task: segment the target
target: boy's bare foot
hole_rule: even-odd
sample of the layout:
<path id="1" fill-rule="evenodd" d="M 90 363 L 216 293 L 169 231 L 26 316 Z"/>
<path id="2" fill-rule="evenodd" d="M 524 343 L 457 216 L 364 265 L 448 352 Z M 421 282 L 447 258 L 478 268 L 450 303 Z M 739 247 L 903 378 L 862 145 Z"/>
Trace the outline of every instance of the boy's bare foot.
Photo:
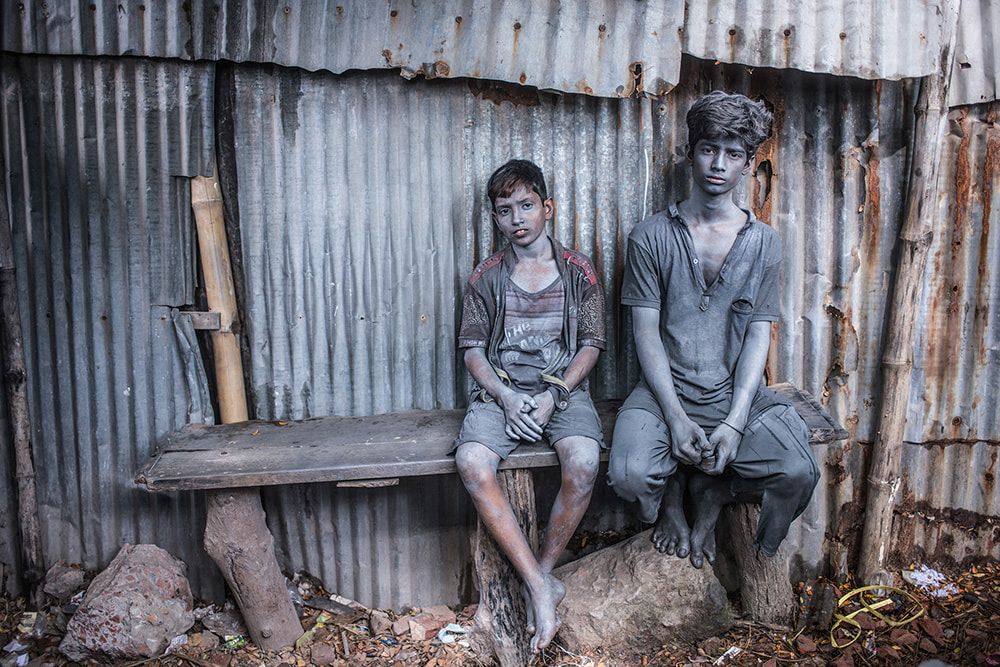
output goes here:
<path id="1" fill-rule="evenodd" d="M 715 527 L 721 508 L 726 504 L 733 502 L 734 498 L 730 491 L 730 480 L 697 472 L 692 472 L 688 485 L 695 509 L 695 519 L 691 534 L 691 562 L 694 567 L 701 569 L 706 558 L 709 563 L 714 563 L 716 554 Z"/>
<path id="2" fill-rule="evenodd" d="M 525 605 L 527 622 L 526 625 L 527 633 L 530 635 L 534 635 L 536 631 L 534 617 L 534 612 L 530 592 L 526 584 L 522 581 L 521 590 Z"/>
<path id="3" fill-rule="evenodd" d="M 556 608 L 565 595 L 565 585 L 551 574 L 545 574 L 543 587 L 529 596 L 529 619 L 533 614 L 534 624 L 534 630 L 530 644 L 533 653 L 537 653 L 543 648 L 549 645 L 561 625 L 561 621 L 556 613 Z"/>
<path id="4" fill-rule="evenodd" d="M 688 556 L 690 549 L 690 530 L 684 513 L 682 500 L 686 480 L 686 476 L 679 471 L 666 480 L 666 486 L 661 504 L 659 518 L 650 539 L 657 550 L 663 553 L 684 558 Z"/>

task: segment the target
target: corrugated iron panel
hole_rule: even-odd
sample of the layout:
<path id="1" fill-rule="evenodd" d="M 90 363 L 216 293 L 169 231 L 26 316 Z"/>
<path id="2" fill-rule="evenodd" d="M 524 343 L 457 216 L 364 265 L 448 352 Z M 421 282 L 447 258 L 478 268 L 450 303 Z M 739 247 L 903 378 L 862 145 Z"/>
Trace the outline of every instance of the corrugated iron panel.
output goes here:
<path id="1" fill-rule="evenodd" d="M 214 420 L 194 328 L 175 309 L 194 302 L 194 243 L 187 178 L 211 169 L 213 76 L 211 66 L 130 59 L 96 59 L 5 56 L 0 69 L 3 139 L 20 294 L 43 551 L 49 563 L 61 558 L 91 568 L 104 567 L 124 542 L 154 542 L 192 564 L 192 578 L 199 581 L 201 523 L 193 496 L 150 495 L 131 482 L 137 468 L 149 455 L 157 437 L 188 422 Z"/>
<path id="2" fill-rule="evenodd" d="M 632 94 L 638 84 L 654 94 L 666 93 L 676 82 L 680 61 L 679 33 L 685 12 L 682 3 L 601 1 L 583 3 L 470 0 L 425 3 L 355 0 L 312 3 L 293 3 L 271 0 L 242 3 L 220 3 L 204 0 L 162 2 L 90 0 L 63 2 L 27 1 L 3 4 L 3 49 L 15 52 L 86 55 L 142 55 L 156 57 L 271 63 L 339 73 L 352 69 L 398 68 L 404 76 L 469 77 L 517 82 L 541 88 L 613 97 Z"/>
<path id="3" fill-rule="evenodd" d="M 956 55 L 949 94 L 949 104 L 953 106 L 986 102 L 1000 99 L 1000 8 L 994 0 L 962 0 L 957 38 Z"/>
<path id="4" fill-rule="evenodd" d="M 941 49 L 941 2 L 936 0 L 917 0 L 908 2 L 812 2 L 797 0 L 755 0 L 735 2 L 731 0 L 708 0 L 688 3 L 684 35 L 684 51 L 697 57 L 758 67 L 791 68 L 812 72 L 876 79 L 897 79 L 922 76 L 936 70 Z"/>
<path id="5" fill-rule="evenodd" d="M 918 335 L 914 350 L 915 370 L 911 391 L 912 397 L 905 438 L 912 443 L 959 440 L 969 442 L 983 440 L 1000 443 L 1000 314 L 1000 236 L 993 227 L 1000 218 L 1000 179 L 1000 131 L 997 126 L 1000 102 L 953 109 L 943 149 L 940 172 L 939 221 L 929 254 Z"/>
<path id="6" fill-rule="evenodd" d="M 0 6 L 2 50 L 37 54 L 133 56 L 268 63 L 341 73 L 353 69 L 398 68 L 405 77 L 469 77 L 521 83 L 541 88 L 613 97 L 631 94 L 637 88 L 659 95 L 667 92 L 679 79 L 681 52 L 701 58 L 751 65 L 892 80 L 925 75 L 936 69 L 941 23 L 940 0 L 872 3 L 819 3 L 788 0 L 777 2 L 718 0 L 697 3 L 597 1 L 588 3 L 464 0 L 430 3 L 348 0 L 332 3 L 291 3 L 266 0 L 244 3 L 220 3 L 201 0 L 163 2 L 90 0 L 54 3 L 43 0 L 27 0 Z M 1000 64 L 994 45 L 1000 19 L 991 0 L 967 0 L 963 3 L 957 62 L 969 65 L 956 71 L 953 105 L 996 99 Z"/>

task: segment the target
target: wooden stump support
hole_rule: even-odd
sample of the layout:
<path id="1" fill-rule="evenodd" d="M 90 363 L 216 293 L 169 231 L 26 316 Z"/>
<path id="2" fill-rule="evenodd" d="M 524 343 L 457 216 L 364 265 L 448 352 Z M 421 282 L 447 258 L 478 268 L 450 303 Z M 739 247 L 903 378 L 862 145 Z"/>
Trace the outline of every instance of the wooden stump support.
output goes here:
<path id="1" fill-rule="evenodd" d="M 521 588 L 522 582 L 519 575 L 499 548 L 483 524 L 479 520 L 474 547 L 474 559 L 479 585 L 480 599 L 474 619 L 474 627 L 471 640 L 478 655 L 495 657 L 501 667 L 523 667 L 531 662 L 530 638 L 526 630 L 527 615 Z M 506 494 L 520 526 L 533 552 L 537 552 L 538 544 L 535 498 L 532 473 L 529 469 L 502 470 L 498 473 L 501 485 Z"/>
<path id="2" fill-rule="evenodd" d="M 753 544 L 760 513 L 760 506 L 753 504 L 733 504 L 725 508 L 730 537 L 740 581 L 740 592 L 743 610 L 751 620 L 777 625 L 790 626 L 794 619 L 794 598 L 789 576 L 787 552 L 783 541 L 775 556 L 768 557 L 758 553 Z"/>

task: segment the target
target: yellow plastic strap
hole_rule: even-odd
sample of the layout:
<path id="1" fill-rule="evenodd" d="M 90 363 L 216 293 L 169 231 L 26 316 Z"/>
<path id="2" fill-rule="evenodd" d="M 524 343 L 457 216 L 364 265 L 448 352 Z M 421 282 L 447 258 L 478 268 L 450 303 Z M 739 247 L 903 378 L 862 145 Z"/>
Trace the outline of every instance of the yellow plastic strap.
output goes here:
<path id="1" fill-rule="evenodd" d="M 835 648 L 844 648 L 854 643 L 861 637 L 863 630 L 858 622 L 853 617 L 863 611 L 867 611 L 873 616 L 883 621 L 890 627 L 897 627 L 909 624 L 924 614 L 924 609 L 921 603 L 909 592 L 895 587 L 887 586 L 872 585 L 858 588 L 851 591 L 840 598 L 838 602 L 838 609 L 844 606 L 853 596 L 859 596 L 859 602 L 863 607 L 845 615 L 834 612 L 834 621 L 830 631 L 831 645 Z M 870 603 L 864 599 L 863 594 L 874 590 L 894 592 L 907 597 L 912 600 L 917 609 L 913 615 L 901 620 L 892 620 L 877 610 L 893 603 L 890 597 L 883 597 L 877 601 Z M 846 644 L 839 644 L 835 637 L 835 632 L 843 624 L 852 625 L 855 629 L 853 637 Z"/>

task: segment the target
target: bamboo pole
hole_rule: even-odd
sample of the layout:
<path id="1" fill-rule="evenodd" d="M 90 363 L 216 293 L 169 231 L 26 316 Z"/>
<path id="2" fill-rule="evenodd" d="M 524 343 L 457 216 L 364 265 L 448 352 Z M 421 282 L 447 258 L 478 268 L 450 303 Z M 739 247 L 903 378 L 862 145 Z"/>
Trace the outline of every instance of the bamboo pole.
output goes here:
<path id="1" fill-rule="evenodd" d="M 925 267 L 936 220 L 937 176 L 943 138 L 946 130 L 948 109 L 947 102 L 960 0 L 943 0 L 942 5 L 942 50 L 939 62 L 939 71 L 922 79 L 915 111 L 916 122 L 903 225 L 899 240 L 897 268 L 889 310 L 889 326 L 882 361 L 882 390 L 878 429 L 871 453 L 867 484 L 867 500 L 857 575 L 859 581 L 874 584 L 887 583 L 884 569 L 891 539 L 891 527 L 896 495 L 901 484 L 900 469 L 902 446 L 910 388 L 916 327 L 915 317 L 921 300 Z"/>
<path id="2" fill-rule="evenodd" d="M 191 180 L 191 198 L 197 226 L 202 267 L 209 310 L 220 314 L 220 328 L 210 333 L 215 359 L 215 369 L 221 421 L 227 423 L 246 421 L 248 416 L 238 338 L 232 329 L 237 317 L 235 291 L 227 245 L 221 193 L 217 179 L 214 174 L 211 178 L 197 177 Z"/>
<path id="3" fill-rule="evenodd" d="M 3 373 L 15 460 L 15 474 L 17 482 L 18 524 L 24 568 L 24 578 L 29 588 L 29 598 L 36 609 L 40 608 L 41 598 L 40 583 L 44 573 L 37 503 L 35 472 L 30 434 L 30 418 L 28 408 L 23 338 L 16 281 L 15 265 L 9 212 L 7 206 L 7 186 L 5 163 L 0 155 L 0 308 L 2 315 Z"/>
<path id="4" fill-rule="evenodd" d="M 241 611 L 252 639 L 263 648 L 276 650 L 295 642 L 302 631 L 274 553 L 273 538 L 267 527 L 258 489 L 254 487 L 207 492 L 207 517 L 204 543 L 206 550 L 220 568 Z M 237 316 L 235 291 L 226 239 L 222 198 L 217 176 L 211 178 L 197 177 L 191 181 L 192 206 L 195 215 L 209 310 L 220 313 L 221 328 L 211 333 L 214 355 L 221 422 L 226 423 L 245 421 L 248 415 L 244 387 L 239 341 L 232 328 Z"/>

